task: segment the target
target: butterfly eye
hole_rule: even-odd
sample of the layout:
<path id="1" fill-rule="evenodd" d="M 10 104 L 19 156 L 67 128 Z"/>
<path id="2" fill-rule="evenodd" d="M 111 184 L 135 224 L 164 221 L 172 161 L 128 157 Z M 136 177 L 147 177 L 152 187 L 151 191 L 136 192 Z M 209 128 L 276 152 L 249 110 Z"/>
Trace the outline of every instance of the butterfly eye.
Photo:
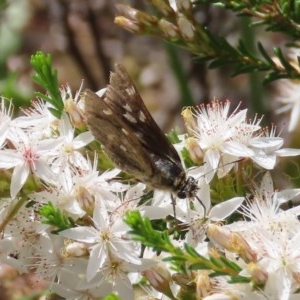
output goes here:
<path id="1" fill-rule="evenodd" d="M 178 198 L 181 199 L 185 199 L 187 196 L 185 191 L 179 191 L 177 194 Z"/>

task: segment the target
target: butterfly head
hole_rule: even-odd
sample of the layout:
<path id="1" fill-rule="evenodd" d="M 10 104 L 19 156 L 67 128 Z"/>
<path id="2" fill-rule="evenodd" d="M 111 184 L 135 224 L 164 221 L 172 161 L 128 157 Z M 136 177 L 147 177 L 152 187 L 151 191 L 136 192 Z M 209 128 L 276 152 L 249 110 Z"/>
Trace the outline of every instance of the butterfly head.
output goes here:
<path id="1" fill-rule="evenodd" d="M 176 188 L 176 191 L 178 198 L 182 199 L 195 197 L 196 193 L 199 188 L 196 181 L 194 177 L 188 176 L 190 177 L 185 178 L 179 182 Z"/>

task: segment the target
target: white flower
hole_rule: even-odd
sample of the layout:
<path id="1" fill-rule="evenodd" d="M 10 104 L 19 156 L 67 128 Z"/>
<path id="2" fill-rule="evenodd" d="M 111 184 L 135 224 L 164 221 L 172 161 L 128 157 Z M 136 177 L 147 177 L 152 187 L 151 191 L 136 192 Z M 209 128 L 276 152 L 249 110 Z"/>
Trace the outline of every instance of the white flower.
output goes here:
<path id="1" fill-rule="evenodd" d="M 263 255 L 259 263 L 267 270 L 269 274 L 273 274 L 273 282 L 269 283 L 280 293 L 285 290 L 285 294 L 292 293 L 292 291 L 298 289 L 300 286 L 296 279 L 300 274 L 300 256 L 299 252 L 300 242 L 300 234 L 299 230 L 291 239 L 287 233 L 284 230 L 271 233 L 263 230 L 259 232 L 261 243 Z"/>
<path id="2" fill-rule="evenodd" d="M 75 269 L 71 267 L 67 268 L 63 268 L 60 273 L 60 277 L 58 282 L 53 283 L 51 286 L 51 290 L 55 292 L 62 297 L 67 300 L 88 300 L 92 299 L 101 298 L 107 295 L 112 292 L 112 284 L 108 282 L 103 280 L 102 279 L 101 283 L 99 279 L 98 284 L 91 288 L 87 287 L 88 284 L 85 277 L 85 271 L 83 267 L 87 266 L 82 264 L 80 268 Z"/>
<path id="3" fill-rule="evenodd" d="M 49 225 L 43 224 L 42 225 L 40 216 L 35 213 L 39 209 L 39 205 L 28 206 L 30 207 L 22 206 L 18 213 L 5 228 L 5 234 L 10 237 L 10 239 L 14 241 L 18 248 L 19 253 L 19 257 L 26 257 L 31 256 L 36 250 L 34 246 L 39 242 L 36 241 L 43 239 L 43 237 L 48 238 L 47 230 L 49 227 Z M 30 256 L 28 253 L 24 254 L 25 253 L 21 254 L 21 248 L 24 248 L 24 245 L 29 245 L 30 249 Z M 11 210 L 13 205 L 16 205 L 15 200 L 11 205 L 6 208 L 6 214 Z"/>
<path id="4" fill-rule="evenodd" d="M 209 105 L 205 106 L 201 106 L 195 114 L 197 125 L 196 125 L 188 119 L 189 129 L 198 141 L 200 147 L 204 153 L 204 165 L 206 169 L 206 173 L 205 178 L 209 183 L 217 170 L 219 179 L 226 175 L 236 163 L 238 159 L 243 157 L 250 158 L 260 166 L 266 169 L 273 169 L 275 165 L 277 156 L 293 156 L 300 155 L 300 149 L 280 149 L 283 144 L 283 139 L 275 136 L 275 130 L 273 126 L 269 132 L 268 129 L 261 129 L 260 125 L 261 119 L 256 118 L 251 122 L 246 122 L 246 109 L 236 113 L 237 109 L 229 116 L 228 115 L 230 105 L 228 101 L 224 105 L 219 102 L 213 102 Z"/>
<path id="5" fill-rule="evenodd" d="M 22 215 L 19 220 L 15 218 L 14 222 L 9 222 L 4 229 L 5 223 L 14 206 L 16 205 L 17 201 L 6 198 L 1 198 L 0 207 L 0 225 L 2 229 L 2 238 L 0 241 L 0 259 L 1 265 L 7 264 L 18 270 L 20 274 L 28 272 L 27 264 L 24 260 L 23 254 L 19 260 L 20 249 L 26 242 L 25 239 L 23 244 L 24 237 L 20 238 L 22 226 L 24 226 L 24 222 L 27 216 Z M 18 222 L 21 221 L 21 224 Z"/>
<path id="6" fill-rule="evenodd" d="M 278 102 L 282 103 L 282 107 L 276 110 L 278 111 L 275 111 L 279 114 L 284 113 L 288 111 L 290 111 L 290 120 L 289 124 L 288 131 L 294 131 L 299 123 L 300 107 L 300 85 L 298 81 L 294 81 L 286 79 L 282 79 L 278 81 L 278 85 L 279 93 L 276 99 Z"/>
<path id="7" fill-rule="evenodd" d="M 62 170 L 66 168 L 70 164 L 75 167 L 82 169 L 88 169 L 87 161 L 84 157 L 78 150 L 82 148 L 94 140 L 94 139 L 90 131 L 85 132 L 81 133 L 74 138 L 75 129 L 72 127 L 67 114 L 63 113 L 60 120 L 59 132 L 62 140 L 62 144 L 60 148 L 60 154 L 55 161 L 58 168 Z"/>
<path id="8" fill-rule="evenodd" d="M 127 260 L 120 258 L 120 256 L 116 257 L 112 256 L 104 264 L 99 271 L 104 280 L 107 281 L 112 282 L 113 286 L 112 290 L 123 300 L 130 300 L 134 299 L 133 286 L 128 276 L 128 272 L 140 272 L 150 268 L 156 263 L 151 260 L 147 259 L 140 259 L 139 263 L 128 262 Z M 99 280 L 95 281 L 99 283 Z"/>
<path id="9" fill-rule="evenodd" d="M 54 174 L 51 169 L 49 163 L 49 159 L 58 154 L 58 147 L 61 143 L 61 139 L 57 139 L 37 140 L 29 135 L 19 131 L 16 140 L 12 140 L 15 149 L 8 149 L 0 150 L 0 168 L 7 169 L 14 168 L 11 180 L 11 189 L 10 189 L 12 198 L 14 198 L 25 183 L 28 176 L 31 173 L 47 182 L 53 183 L 55 180 Z"/>
<path id="10" fill-rule="evenodd" d="M 58 120 L 53 116 L 49 110 L 51 107 L 49 103 L 41 100 L 37 100 L 32 102 L 31 107 L 23 110 L 24 116 L 20 116 L 14 119 L 13 121 L 16 127 L 22 129 L 27 132 L 30 132 L 31 136 L 33 136 L 37 139 L 40 139 L 52 137 L 53 131 L 57 130 L 58 126 Z"/>
<path id="11" fill-rule="evenodd" d="M 83 127 L 87 124 L 85 122 L 84 109 L 84 105 L 83 100 L 81 96 L 82 93 L 83 81 L 78 91 L 76 92 L 75 97 L 72 96 L 72 92 L 70 86 L 68 85 L 65 86 L 60 89 L 62 100 L 64 103 L 64 110 L 67 112 L 74 127 L 79 128 Z"/>
<path id="12" fill-rule="evenodd" d="M 111 217 L 114 218 L 124 218 L 126 212 L 132 210 L 136 209 L 141 210 L 143 209 L 144 205 L 139 205 L 142 196 L 144 195 L 145 185 L 141 183 L 139 183 L 129 187 L 129 188 L 126 192 L 125 196 L 120 195 L 121 201 L 115 201 L 113 202 L 109 200 L 108 202 L 106 199 L 105 204 L 107 208 L 108 206 L 108 210 L 112 212 Z"/>
<path id="13" fill-rule="evenodd" d="M 274 191 L 273 182 L 269 172 L 267 172 L 263 178 L 260 188 L 255 191 L 253 200 L 249 201 L 245 205 L 241 207 L 241 213 L 250 221 L 246 222 L 245 221 L 243 226 L 236 225 L 235 231 L 238 228 L 243 231 L 250 231 L 249 233 L 251 236 L 251 228 L 258 228 L 258 230 L 263 228 L 272 232 L 275 230 L 280 231 L 284 229 L 292 237 L 297 230 L 299 223 L 297 217 L 300 213 L 300 211 L 298 207 L 287 209 L 289 210 L 284 211 L 280 209 L 280 205 L 299 195 L 300 193 L 300 189 L 290 189 L 279 191 Z M 230 227 L 235 228 L 234 222 Z"/>
<path id="14" fill-rule="evenodd" d="M 258 124 L 253 125 L 249 124 L 245 125 L 247 109 L 237 112 L 238 108 L 229 116 L 230 102 L 228 101 L 223 104 L 223 103 L 216 101 L 206 106 L 202 105 L 195 113 L 197 125 L 192 128 L 189 128 L 194 135 L 204 153 L 204 167 L 205 165 L 207 175 L 205 177 L 208 183 L 210 182 L 222 161 L 221 165 L 226 165 L 226 172 L 224 168 L 220 175 L 222 176 L 226 175 L 230 170 L 237 159 L 242 156 L 247 157 L 251 156 L 253 153 L 247 146 L 240 137 L 241 136 L 241 132 L 246 131 L 248 135 L 254 132 L 259 128 Z"/>
<path id="15" fill-rule="evenodd" d="M 117 168 L 99 175 L 97 168 L 97 162 L 98 158 L 96 154 L 93 165 L 88 159 L 86 163 L 88 169 L 83 170 L 79 168 L 75 169 L 66 168 L 57 175 L 57 181 L 52 185 L 43 191 L 31 194 L 29 199 L 42 203 L 52 202 L 57 207 L 75 219 L 82 217 L 87 213 L 92 212 L 94 208 L 95 200 L 102 201 L 107 208 L 112 203 L 114 203 L 113 209 L 120 204 L 120 199 L 114 194 L 111 192 L 117 190 L 122 191 L 129 187 L 120 183 L 115 183 L 111 180 L 120 172 Z"/>
<path id="16" fill-rule="evenodd" d="M 6 106 L 6 102 L 4 98 L 2 96 L 0 99 L 0 150 L 4 144 L 6 139 L 9 135 L 10 131 L 13 129 L 11 115 L 12 117 L 12 108 L 13 110 L 12 102 L 9 102 L 9 104 L 7 108 Z"/>
<path id="17" fill-rule="evenodd" d="M 264 129 L 261 135 L 253 138 L 249 142 L 250 147 L 254 151 L 254 155 L 250 158 L 260 166 L 268 170 L 274 169 L 276 162 L 276 157 L 296 156 L 300 155 L 300 149 L 296 149 L 286 148 L 280 149 L 284 142 L 282 138 L 275 136 L 275 129 L 273 126 L 270 130 Z"/>
<path id="18" fill-rule="evenodd" d="M 265 274 L 267 281 L 263 290 L 255 292 L 256 296 L 248 289 L 249 285 L 227 285 L 219 286 L 220 290 L 225 289 L 224 294 L 233 295 L 238 298 L 245 297 L 242 299 L 265 299 L 288 299 L 300 286 L 297 279 L 300 273 L 300 263 L 299 246 L 300 242 L 299 231 L 299 222 L 298 218 L 300 211 L 298 208 L 292 208 L 284 211 L 279 208 L 281 204 L 300 194 L 300 189 L 293 189 L 281 191 L 274 191 L 273 182 L 268 172 L 263 177 L 261 186 L 256 189 L 253 199 L 249 200 L 242 207 L 240 211 L 244 214 L 247 220 L 232 223 L 228 225 L 224 225 L 222 229 L 229 230 L 234 233 L 238 232 L 246 242 L 254 257 L 258 257 L 253 261 Z M 247 266 L 242 259 L 235 260 L 243 270 L 240 274 L 244 276 L 250 276 Z M 235 259 L 235 256 L 226 251 L 227 258 Z M 212 295 L 206 299 L 214 299 Z M 214 295 L 218 299 L 217 294 Z"/>
<path id="19" fill-rule="evenodd" d="M 125 234 L 128 228 L 123 222 L 122 219 L 118 219 L 112 222 L 105 207 L 101 206 L 101 201 L 96 201 L 93 217 L 94 227 L 88 226 L 82 226 L 65 230 L 60 233 L 62 236 L 81 242 L 91 244 L 89 261 L 87 268 L 87 280 L 90 281 L 96 276 L 100 268 L 104 266 L 112 255 L 116 257 L 119 257 L 129 262 L 136 264 L 141 264 L 141 260 L 138 256 L 137 250 L 131 241 L 125 238 Z"/>
<path id="20" fill-rule="evenodd" d="M 219 278 L 216 282 L 215 287 L 213 294 L 210 295 L 203 298 L 203 300 L 239 300 L 269 300 L 282 299 L 280 298 L 269 298 L 265 295 L 264 291 L 254 289 L 248 284 L 230 283 L 223 278 Z"/>
<path id="21" fill-rule="evenodd" d="M 54 206 L 66 213 L 70 216 L 75 219 L 82 217 L 86 214 L 86 212 L 77 200 L 75 190 L 72 174 L 67 170 L 57 175 L 57 183 L 51 186 L 46 190 L 32 194 L 30 197 L 31 200 L 36 201 L 40 203 L 46 203 L 50 202 L 54 204 Z"/>
<path id="22" fill-rule="evenodd" d="M 211 206 L 210 195 L 210 188 L 203 178 L 199 181 L 202 181 L 201 186 L 198 193 L 197 192 L 198 199 L 194 199 L 193 204 L 193 210 L 190 210 L 186 215 L 185 219 L 182 218 L 183 223 L 188 225 L 188 232 L 186 236 L 186 242 L 190 245 L 195 247 L 199 245 L 203 242 L 206 237 L 206 229 L 211 222 L 218 222 L 222 221 L 238 209 L 244 200 L 244 197 L 236 197 L 225 201 L 214 206 Z M 207 215 L 203 216 L 203 208 L 199 201 L 203 201 L 202 205 L 203 204 L 206 208 L 206 214 Z"/>
<path id="23" fill-rule="evenodd" d="M 29 264 L 29 269 L 33 271 L 33 270 L 39 280 L 45 280 L 51 284 L 56 280 L 60 278 L 60 272 L 65 268 L 72 268 L 73 272 L 77 272 L 80 267 L 83 261 L 77 258 L 70 257 L 64 256 L 64 240 L 61 236 L 55 235 L 49 235 L 47 239 L 43 240 L 42 243 L 38 243 L 34 245 L 36 252 L 34 258 L 31 259 L 31 264 Z"/>

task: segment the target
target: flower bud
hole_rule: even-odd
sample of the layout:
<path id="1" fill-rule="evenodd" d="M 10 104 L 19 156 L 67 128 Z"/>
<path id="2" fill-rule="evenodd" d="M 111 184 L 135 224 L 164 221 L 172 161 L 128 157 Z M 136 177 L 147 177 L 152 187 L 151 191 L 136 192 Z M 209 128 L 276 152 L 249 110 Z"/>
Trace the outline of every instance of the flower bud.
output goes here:
<path id="1" fill-rule="evenodd" d="M 138 24 L 142 25 L 141 24 L 147 27 L 152 26 L 157 26 L 158 20 L 155 16 L 152 16 L 143 12 L 139 11 L 138 12 L 136 15 L 136 19 L 138 23 Z"/>
<path id="2" fill-rule="evenodd" d="M 196 291 L 197 299 L 201 299 L 206 296 L 208 296 L 211 291 L 211 280 L 209 276 L 209 272 L 204 270 L 203 271 L 199 271 L 197 275 L 195 280 L 196 284 Z"/>
<path id="3" fill-rule="evenodd" d="M 124 17 L 130 20 L 135 24 L 141 26 L 142 28 L 142 25 L 150 26 L 155 25 L 157 24 L 158 20 L 155 16 L 152 16 L 148 14 L 138 10 L 134 9 L 128 5 L 118 4 L 116 6 L 120 14 Z"/>
<path id="4" fill-rule="evenodd" d="M 73 243 L 69 243 L 65 248 L 65 254 L 69 257 L 82 257 L 87 255 L 88 253 L 88 249 L 86 244 L 77 242 L 71 242 Z"/>
<path id="5" fill-rule="evenodd" d="M 188 40 L 192 40 L 194 38 L 195 34 L 195 27 L 186 17 L 182 16 L 180 16 L 177 22 L 177 24 L 181 33 L 182 37 L 188 39 Z"/>
<path id="6" fill-rule="evenodd" d="M 166 37 L 173 38 L 179 37 L 178 32 L 178 28 L 172 23 L 164 19 L 162 19 L 158 22 L 158 26 L 163 32 Z"/>
<path id="7" fill-rule="evenodd" d="M 124 28 L 125 29 L 134 33 L 141 33 L 141 29 L 139 25 L 138 25 L 132 21 L 122 16 L 118 16 L 114 19 L 114 23 Z"/>
<path id="8" fill-rule="evenodd" d="M 171 17 L 175 17 L 176 14 L 175 13 L 168 0 L 151 0 L 152 4 L 165 16 Z"/>
<path id="9" fill-rule="evenodd" d="M 117 4 L 116 7 L 118 11 L 119 15 L 120 14 L 124 17 L 129 19 L 136 20 L 136 15 L 138 11 L 138 10 L 135 9 L 128 5 L 121 4 Z"/>
<path id="10" fill-rule="evenodd" d="M 252 278 L 256 284 L 261 285 L 265 284 L 267 281 L 268 277 L 268 273 L 264 270 L 263 270 L 261 266 L 255 263 L 252 263 L 252 262 L 248 264 L 247 269 Z"/>
<path id="11" fill-rule="evenodd" d="M 231 252 L 234 252 L 238 254 L 247 262 L 255 262 L 257 261 L 257 257 L 255 252 L 251 249 L 249 245 L 243 237 L 238 233 L 233 232 L 233 233 L 217 225 L 212 224 L 208 226 L 207 234 L 210 239 L 226 249 L 227 250 Z"/>
<path id="12" fill-rule="evenodd" d="M 69 115 L 71 124 L 76 128 L 84 128 L 86 124 L 85 122 L 84 113 L 82 109 L 78 107 L 79 106 L 75 103 L 73 99 L 70 98 L 65 101 L 65 110 Z"/>
<path id="13" fill-rule="evenodd" d="M 197 125 L 194 119 L 193 114 L 191 107 L 187 107 L 182 110 L 181 114 L 185 123 L 185 125 L 189 134 L 189 135 L 193 136 L 194 134 L 194 130 L 197 130 Z"/>
<path id="14" fill-rule="evenodd" d="M 173 295 L 171 290 L 170 288 L 170 284 L 172 280 L 171 275 L 167 269 L 161 264 L 159 264 L 154 267 L 143 272 L 143 274 L 147 279 L 152 286 L 158 291 L 163 293 L 173 299 Z"/>
<path id="15" fill-rule="evenodd" d="M 192 9 L 191 0 L 175 0 L 176 2 L 176 6 L 178 11 L 183 13 L 190 12 L 191 12 Z"/>
<path id="16" fill-rule="evenodd" d="M 94 208 L 95 200 L 94 195 L 90 193 L 86 187 L 85 186 L 77 185 L 75 189 L 75 192 L 76 198 L 81 208 L 87 212 L 92 212 Z"/>
<path id="17" fill-rule="evenodd" d="M 188 149 L 190 156 L 193 161 L 193 162 L 197 163 L 201 163 L 203 160 L 203 152 L 196 139 L 192 137 L 188 138 L 185 141 L 186 148 Z"/>

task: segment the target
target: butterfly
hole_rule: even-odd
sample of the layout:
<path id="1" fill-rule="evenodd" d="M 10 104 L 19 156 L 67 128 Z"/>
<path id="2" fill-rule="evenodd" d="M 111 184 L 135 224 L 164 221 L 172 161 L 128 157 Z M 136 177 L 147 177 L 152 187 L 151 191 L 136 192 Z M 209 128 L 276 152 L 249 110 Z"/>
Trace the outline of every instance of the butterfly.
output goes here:
<path id="1" fill-rule="evenodd" d="M 196 181 L 193 177 L 187 176 L 180 159 L 178 153 L 154 120 L 145 105 L 132 80 L 122 65 L 116 64 L 115 71 L 110 74 L 110 81 L 103 96 L 99 96 L 87 88 L 84 93 L 85 108 L 87 123 L 93 135 L 102 145 L 107 155 L 118 167 L 138 180 L 154 188 L 169 191 L 180 199 L 196 197 L 198 186 Z"/>

